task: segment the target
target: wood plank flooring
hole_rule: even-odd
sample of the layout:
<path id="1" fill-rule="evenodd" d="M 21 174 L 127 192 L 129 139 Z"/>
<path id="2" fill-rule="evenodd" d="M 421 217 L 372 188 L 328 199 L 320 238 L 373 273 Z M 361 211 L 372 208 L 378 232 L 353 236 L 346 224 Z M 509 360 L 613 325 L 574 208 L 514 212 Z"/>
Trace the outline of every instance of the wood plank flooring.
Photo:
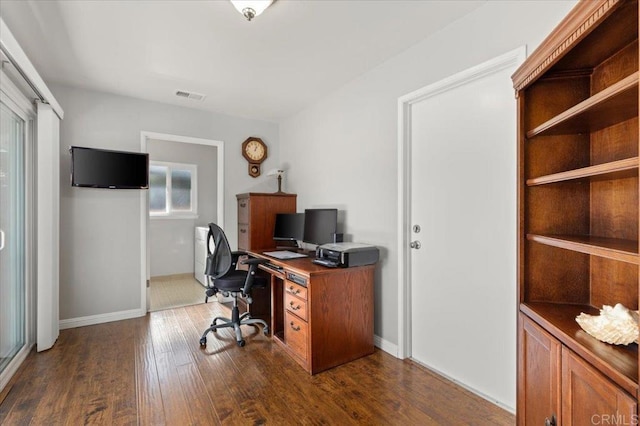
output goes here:
<path id="1" fill-rule="evenodd" d="M 151 313 L 141 318 L 73 329 L 63 330 L 54 348 L 42 353 L 31 353 L 10 385 L 0 406 L 0 425 L 71 425 L 90 424 L 113 425 L 215 425 L 219 424 L 260 425 L 342 425 L 355 424 L 378 425 L 514 425 L 514 416 L 410 361 L 401 361 L 379 350 L 372 355 L 311 377 L 273 342 L 252 326 L 243 330 L 247 343 L 244 348 L 238 348 L 232 334 L 227 328 L 209 336 L 206 350 L 199 347 L 200 334 L 218 314 L 228 315 L 228 309 L 216 302 Z"/>

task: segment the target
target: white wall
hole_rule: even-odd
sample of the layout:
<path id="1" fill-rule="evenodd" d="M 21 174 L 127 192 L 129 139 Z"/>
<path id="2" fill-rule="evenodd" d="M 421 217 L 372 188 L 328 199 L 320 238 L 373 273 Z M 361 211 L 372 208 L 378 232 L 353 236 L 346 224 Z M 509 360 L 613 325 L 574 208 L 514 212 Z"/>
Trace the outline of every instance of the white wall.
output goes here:
<path id="1" fill-rule="evenodd" d="M 397 210 L 398 206 L 397 143 L 398 100 L 401 96 L 526 44 L 531 52 L 576 3 L 572 1 L 491 1 L 427 39 L 349 83 L 321 101 L 282 122 L 280 128 L 281 160 L 289 165 L 287 178 L 292 192 L 298 192 L 298 208 L 319 205 L 338 205 L 346 210 L 344 230 L 353 241 L 376 244 L 382 248 L 375 286 L 375 334 L 392 347 L 398 342 L 398 319 Z M 507 345 L 515 344 L 515 336 L 503 336 Z M 515 262 L 515 256 L 506 262 Z"/>
<path id="2" fill-rule="evenodd" d="M 212 146 L 166 141 L 152 139 L 148 141 L 147 150 L 150 156 L 150 161 L 164 161 L 188 164 L 195 164 L 197 168 L 197 201 L 198 217 L 191 219 L 177 219 L 151 218 L 148 232 L 150 256 L 150 273 L 152 277 L 194 272 L 194 226 L 205 226 L 210 222 L 217 223 L 217 148 Z"/>
<path id="3" fill-rule="evenodd" d="M 237 226 L 235 194 L 269 188 L 274 192 L 272 179 L 265 176 L 255 179 L 248 176 L 246 162 L 241 155 L 241 144 L 249 136 L 259 136 L 269 145 L 269 157 L 263 165 L 266 170 L 277 167 L 279 154 L 277 124 L 251 120 L 98 92 L 51 84 L 51 89 L 65 110 L 65 120 L 61 123 L 60 154 L 61 173 L 60 274 L 60 319 L 69 322 L 81 319 L 91 322 L 91 317 L 140 309 L 141 279 L 140 202 L 138 190 L 111 190 L 87 188 L 72 188 L 69 181 L 70 159 L 68 147 L 73 145 L 132 151 L 140 151 L 140 131 L 147 131 L 218 140 L 225 142 L 225 230 L 233 247 L 236 243 Z"/>

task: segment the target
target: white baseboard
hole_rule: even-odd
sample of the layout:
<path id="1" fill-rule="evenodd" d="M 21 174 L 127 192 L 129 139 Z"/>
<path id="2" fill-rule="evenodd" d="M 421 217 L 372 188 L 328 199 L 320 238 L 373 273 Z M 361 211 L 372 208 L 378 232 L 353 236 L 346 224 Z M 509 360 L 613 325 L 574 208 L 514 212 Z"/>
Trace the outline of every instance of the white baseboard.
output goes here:
<path id="1" fill-rule="evenodd" d="M 374 345 L 384 351 L 397 358 L 398 356 L 398 349 L 397 345 L 385 340 L 380 337 L 376 335 L 374 335 Z"/>
<path id="2" fill-rule="evenodd" d="M 440 371 L 425 364 L 412 359 L 412 361 L 417 363 L 438 375 L 450 381 L 474 394 L 475 394 L 501 408 L 515 415 L 515 408 L 510 406 L 487 395 L 445 374 Z M 376 335 L 374 335 L 374 345 L 384 351 L 397 358 L 398 358 L 398 347 L 397 345 L 387 341 Z"/>
<path id="3" fill-rule="evenodd" d="M 412 361 L 418 364 L 449 381 L 450 381 L 470 392 L 505 410 L 515 415 L 516 413 L 515 408 L 492 397 L 472 387 L 467 385 L 432 367 L 426 364 L 411 358 Z"/>
<path id="4" fill-rule="evenodd" d="M 79 327 L 98 324 L 146 316 L 146 312 L 141 309 L 134 309 L 130 310 L 110 313 L 67 319 L 59 320 L 59 329 L 66 329 Z"/>

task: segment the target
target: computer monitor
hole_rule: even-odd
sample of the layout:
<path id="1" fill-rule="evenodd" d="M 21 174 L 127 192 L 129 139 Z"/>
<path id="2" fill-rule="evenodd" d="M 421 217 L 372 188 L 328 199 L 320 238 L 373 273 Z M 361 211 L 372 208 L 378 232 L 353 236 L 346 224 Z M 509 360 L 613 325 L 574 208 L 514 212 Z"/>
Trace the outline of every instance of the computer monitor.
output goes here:
<path id="1" fill-rule="evenodd" d="M 334 242 L 334 235 L 337 231 L 337 219 L 338 209 L 305 209 L 305 220 L 303 241 L 306 243 L 319 245 Z"/>
<path id="2" fill-rule="evenodd" d="M 305 213 L 279 213 L 276 214 L 273 239 L 277 241 L 302 241 L 304 236 Z"/>

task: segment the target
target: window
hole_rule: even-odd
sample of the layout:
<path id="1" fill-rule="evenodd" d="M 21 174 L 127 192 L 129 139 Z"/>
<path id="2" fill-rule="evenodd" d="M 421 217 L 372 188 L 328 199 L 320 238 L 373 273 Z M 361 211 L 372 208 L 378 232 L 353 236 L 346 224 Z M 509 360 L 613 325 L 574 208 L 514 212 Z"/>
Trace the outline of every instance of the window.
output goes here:
<path id="1" fill-rule="evenodd" d="M 197 218 L 197 166 L 192 164 L 184 164 L 165 162 L 151 161 L 149 171 L 149 213 L 151 217 L 162 218 Z"/>

